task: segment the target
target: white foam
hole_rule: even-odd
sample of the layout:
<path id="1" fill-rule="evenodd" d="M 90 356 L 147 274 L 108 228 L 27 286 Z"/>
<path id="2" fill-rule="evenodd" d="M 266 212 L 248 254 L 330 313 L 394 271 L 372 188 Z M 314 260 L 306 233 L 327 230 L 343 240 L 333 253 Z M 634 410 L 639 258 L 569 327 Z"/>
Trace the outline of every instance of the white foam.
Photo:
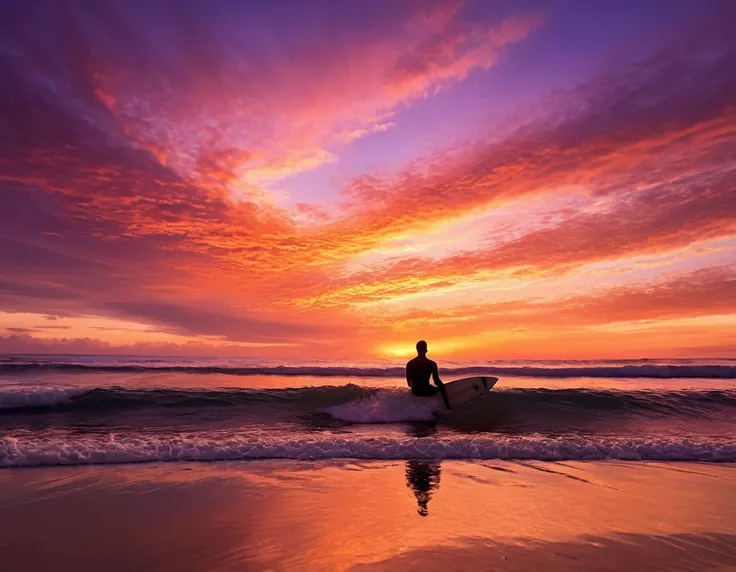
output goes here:
<path id="1" fill-rule="evenodd" d="M 63 388 L 33 387 L 31 388 L 7 389 L 0 392 L 0 410 L 5 409 L 13 409 L 27 407 L 35 407 L 59 405 L 69 403 L 73 397 L 88 391 L 88 389 L 80 388 Z"/>
<path id="2" fill-rule="evenodd" d="M 437 439 L 431 438 L 291 439 L 268 440 L 240 437 L 219 439 L 211 437 L 187 438 L 123 437 L 76 437 L 70 441 L 57 438 L 0 438 L 0 467 L 20 467 L 65 465 L 126 463 L 156 461 L 206 461 L 260 459 L 277 459 L 313 460 L 345 458 L 387 460 L 422 459 L 533 459 L 546 461 L 615 459 L 634 460 L 736 462 L 736 438 L 720 441 L 708 441 L 631 439 L 537 438 L 498 437 Z"/>
<path id="3" fill-rule="evenodd" d="M 383 389 L 378 391 L 372 396 L 347 403 L 326 408 L 319 411 L 328 414 L 337 419 L 357 423 L 392 423 L 408 421 L 432 421 L 436 419 L 435 414 L 442 410 L 442 405 L 439 397 L 417 397 L 413 395 L 406 389 Z"/>

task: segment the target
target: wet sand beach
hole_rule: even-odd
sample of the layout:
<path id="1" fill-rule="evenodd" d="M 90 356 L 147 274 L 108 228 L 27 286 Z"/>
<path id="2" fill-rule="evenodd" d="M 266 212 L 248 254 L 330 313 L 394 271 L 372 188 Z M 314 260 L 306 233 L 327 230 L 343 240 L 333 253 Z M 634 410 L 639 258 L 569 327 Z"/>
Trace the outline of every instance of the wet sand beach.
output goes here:
<path id="1" fill-rule="evenodd" d="M 424 461 L 332 461 L 310 462 L 270 460 L 266 461 L 203 463 L 163 463 L 78 467 L 54 467 L 0 470 L 0 557 L 3 572 L 38 570 L 74 571 L 315 570 L 728 570 L 736 569 L 736 473 L 734 464 L 657 462 Z"/>

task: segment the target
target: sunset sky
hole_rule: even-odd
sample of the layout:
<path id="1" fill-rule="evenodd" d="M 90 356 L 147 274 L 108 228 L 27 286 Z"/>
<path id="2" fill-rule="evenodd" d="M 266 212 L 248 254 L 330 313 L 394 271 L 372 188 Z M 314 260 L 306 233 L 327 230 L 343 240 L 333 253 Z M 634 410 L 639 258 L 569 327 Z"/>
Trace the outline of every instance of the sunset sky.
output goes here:
<path id="1" fill-rule="evenodd" d="M 0 3 L 0 353 L 107 353 L 338 358 L 403 358 L 420 337 L 429 340 L 431 356 L 457 359 L 699 357 L 736 355 L 736 1 L 382 1 L 17 1 Z"/>

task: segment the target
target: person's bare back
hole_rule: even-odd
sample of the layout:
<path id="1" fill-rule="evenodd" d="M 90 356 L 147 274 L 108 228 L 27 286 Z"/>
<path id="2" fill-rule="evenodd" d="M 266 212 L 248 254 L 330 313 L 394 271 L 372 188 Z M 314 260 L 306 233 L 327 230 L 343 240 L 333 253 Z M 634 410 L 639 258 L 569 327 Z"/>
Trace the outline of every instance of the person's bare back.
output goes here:
<path id="1" fill-rule="evenodd" d="M 424 340 L 420 340 L 416 345 L 418 355 L 407 363 L 406 368 L 406 375 L 407 383 L 414 395 L 419 396 L 432 396 L 441 393 L 446 404 L 447 402 L 443 384 L 439 376 L 437 363 L 427 358 L 426 354 L 428 350 L 427 344 Z M 430 385 L 430 378 L 434 381 L 435 386 Z"/>

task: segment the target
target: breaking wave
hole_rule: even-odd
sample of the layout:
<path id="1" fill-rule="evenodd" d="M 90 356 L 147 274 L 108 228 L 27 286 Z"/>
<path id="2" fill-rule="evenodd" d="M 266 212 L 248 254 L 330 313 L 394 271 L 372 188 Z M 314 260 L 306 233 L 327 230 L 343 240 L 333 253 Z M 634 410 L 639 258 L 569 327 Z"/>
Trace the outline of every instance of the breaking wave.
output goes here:
<path id="1" fill-rule="evenodd" d="M 374 388 L 348 384 L 343 386 L 330 386 L 284 389 L 216 389 L 210 390 L 101 388 L 89 389 L 71 388 L 61 389 L 37 388 L 0 391 L 0 427 L 13 427 L 83 423 L 87 419 L 114 425 L 117 419 L 124 418 L 126 427 L 146 427 L 153 423 L 162 426 L 179 426 L 183 418 L 192 430 L 214 422 L 224 423 L 236 430 L 242 423 L 257 423 L 265 428 L 287 420 L 299 420 L 316 425 L 321 417 L 352 424 L 439 422 L 458 431 L 524 431 L 528 432 L 597 431 L 616 427 L 624 419 L 646 419 L 659 422 L 680 421 L 685 423 L 719 421 L 729 423 L 736 415 L 736 390 L 689 390 L 679 391 L 576 389 L 495 389 L 486 396 L 455 411 L 446 412 L 438 395 L 431 398 L 415 397 L 406 388 Z"/>
<path id="2" fill-rule="evenodd" d="M 196 390 L 168 388 L 152 389 L 132 389 L 120 387 L 86 389 L 80 388 L 53 389 L 47 388 L 13 389 L 0 391 L 0 410 L 29 410 L 48 409 L 76 411 L 112 411 L 157 408 L 214 408 L 244 406 L 260 404 L 276 405 L 289 404 L 299 404 L 309 407 L 327 406 L 373 395 L 377 390 L 349 384 L 336 387 L 332 386 L 286 389 L 218 389 Z"/>
<path id="3" fill-rule="evenodd" d="M 132 389 L 120 387 L 102 388 L 25 388 L 0 391 L 0 410 L 35 410 L 112 411 L 132 409 L 167 408 L 213 408 L 247 406 L 262 404 L 272 406 L 285 405 L 307 410 L 321 409 L 349 421 L 362 421 L 361 415 L 371 411 L 386 417 L 384 422 L 412 420 L 404 416 L 413 409 L 421 419 L 436 409 L 439 399 L 415 397 L 404 388 L 375 388 L 349 384 L 342 386 L 326 386 L 299 388 L 259 389 L 228 388 L 224 389 Z M 492 401 L 496 404 L 527 410 L 542 408 L 567 412 L 579 411 L 648 411 L 674 415 L 710 411 L 716 408 L 736 408 L 736 390 L 687 390 L 675 391 L 647 390 L 565 389 L 496 388 L 492 391 L 486 401 Z"/>
<path id="4" fill-rule="evenodd" d="M 528 436 L 524 437 L 473 437 L 405 439 L 383 438 L 260 439 L 232 437 L 203 437 L 139 438 L 110 436 L 105 437 L 55 438 L 0 438 L 0 467 L 16 467 L 177 461 L 216 461 L 258 459 L 280 459 L 313 460 L 344 458 L 386 460 L 423 459 L 523 459 L 547 461 L 613 459 L 635 461 L 639 460 L 725 462 L 736 462 L 736 440 L 638 439 Z"/>

